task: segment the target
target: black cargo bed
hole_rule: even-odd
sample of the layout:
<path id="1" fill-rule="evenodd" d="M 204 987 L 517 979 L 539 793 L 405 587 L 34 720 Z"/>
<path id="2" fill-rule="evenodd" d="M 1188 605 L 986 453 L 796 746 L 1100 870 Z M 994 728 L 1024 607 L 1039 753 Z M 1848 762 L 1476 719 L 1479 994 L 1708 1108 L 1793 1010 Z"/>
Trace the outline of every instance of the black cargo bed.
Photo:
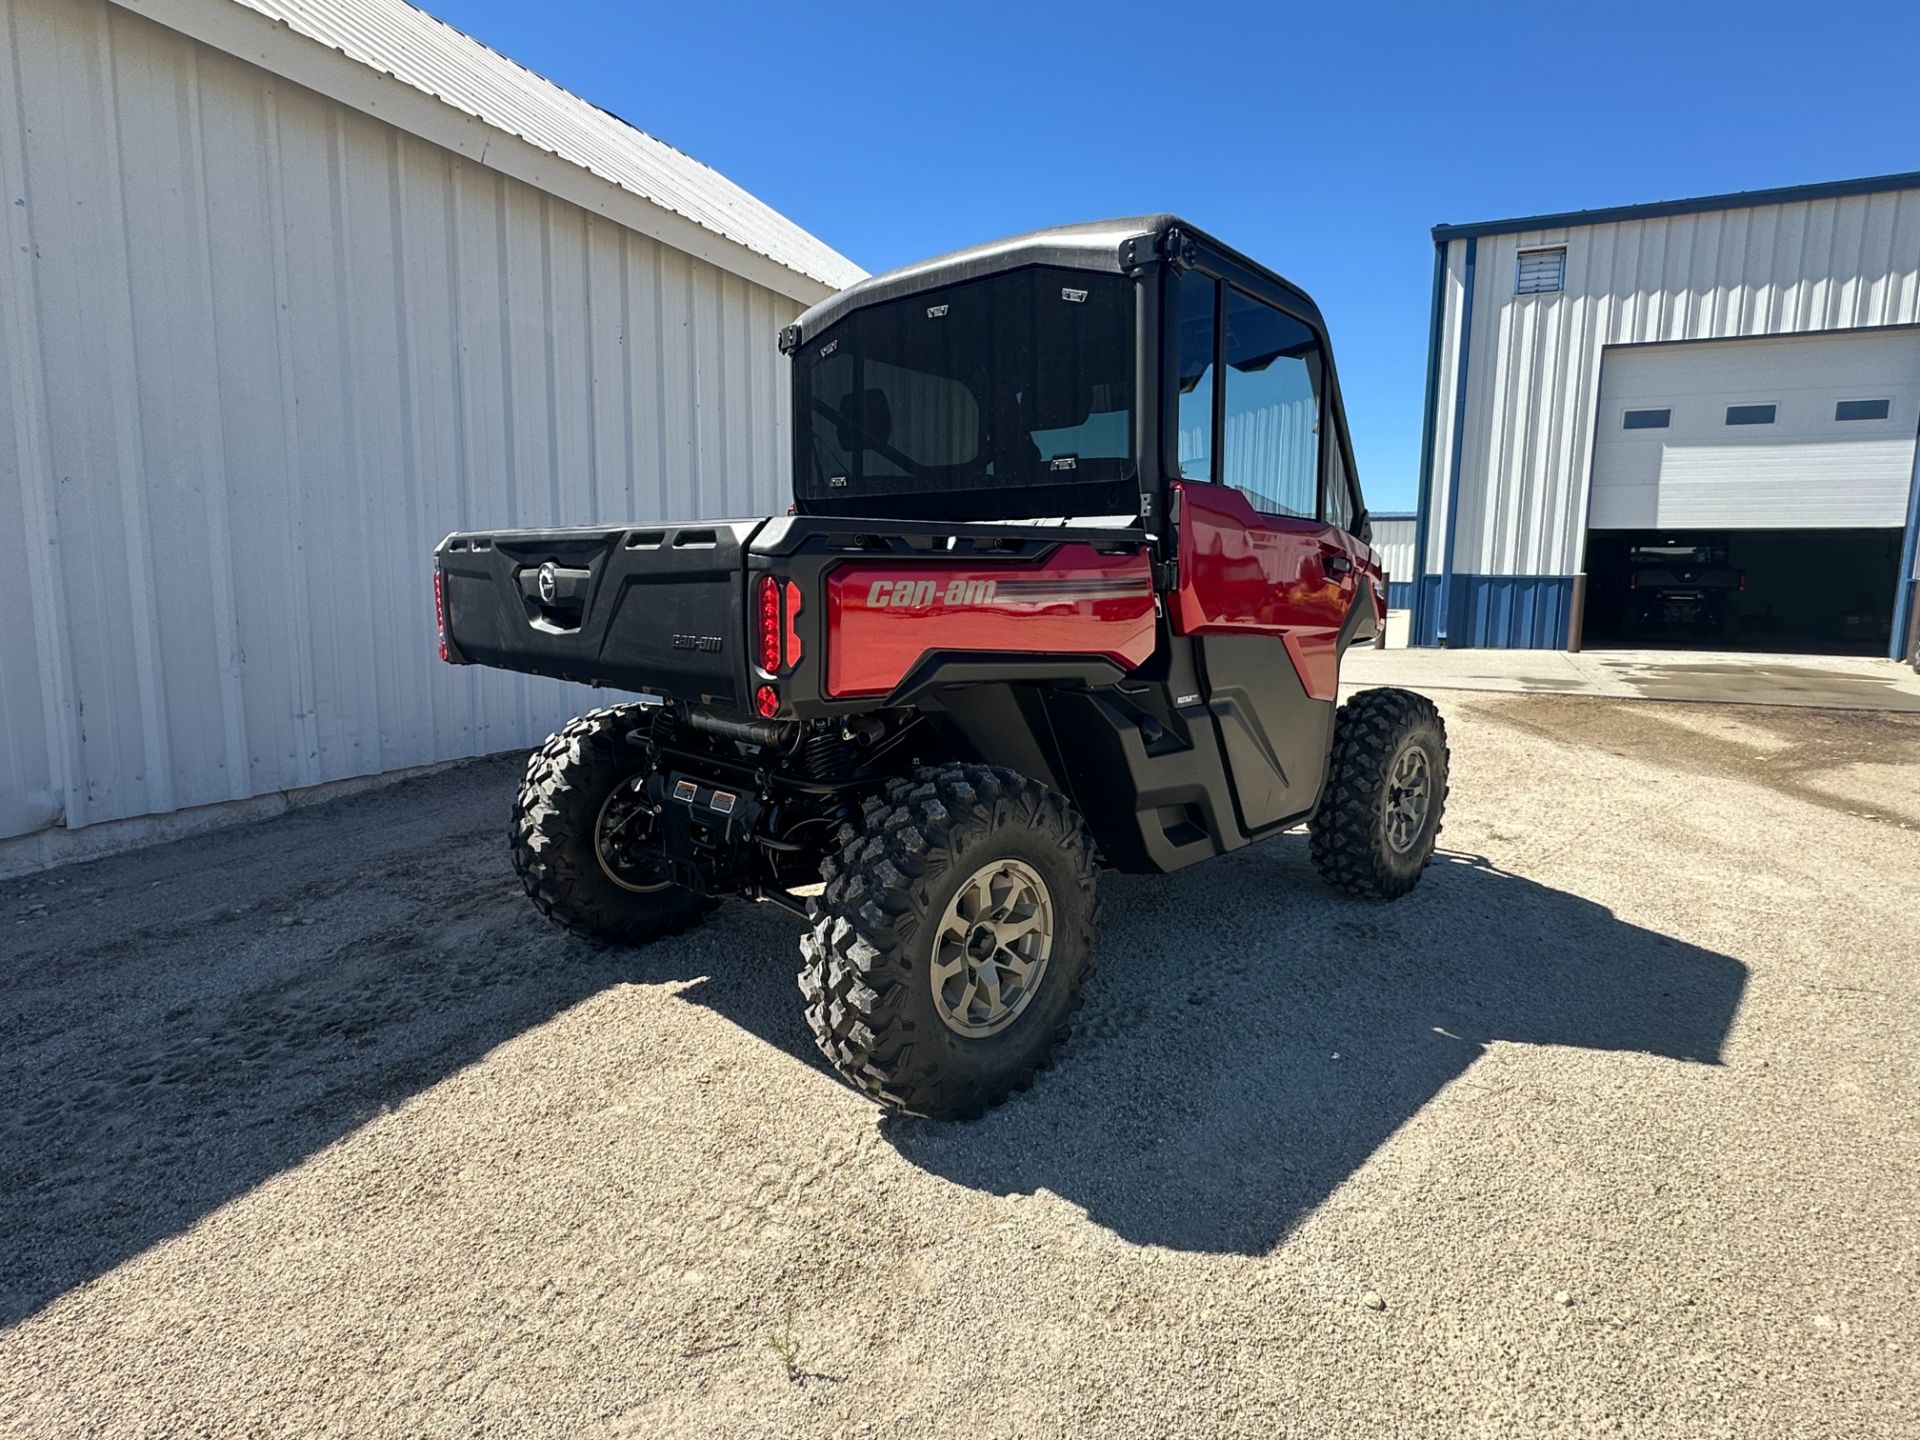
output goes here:
<path id="1" fill-rule="evenodd" d="M 625 528 L 592 527 L 453 534 L 436 551 L 444 592 L 449 659 L 743 709 L 749 692 L 745 627 L 746 549 L 764 518 Z"/>

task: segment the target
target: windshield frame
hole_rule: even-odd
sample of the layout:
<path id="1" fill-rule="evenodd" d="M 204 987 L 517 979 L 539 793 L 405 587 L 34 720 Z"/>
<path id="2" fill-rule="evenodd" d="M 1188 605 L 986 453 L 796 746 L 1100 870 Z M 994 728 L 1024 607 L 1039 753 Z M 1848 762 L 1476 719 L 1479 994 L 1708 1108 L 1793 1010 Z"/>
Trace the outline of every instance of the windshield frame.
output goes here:
<path id="1" fill-rule="evenodd" d="M 1038 261 L 956 278 L 850 310 L 794 348 L 790 373 L 791 483 L 795 514 L 923 520 L 1035 521 L 1048 519 L 1126 517 L 1137 521 L 1143 512 L 1143 460 L 1153 442 L 1156 368 L 1146 362 L 1147 326 L 1155 305 L 1149 274 L 1127 274 Z M 819 404 L 832 402 L 812 393 L 818 365 L 854 334 L 862 319 L 886 307 L 932 307 L 952 303 L 945 297 L 1026 280 L 1036 273 L 1069 281 L 1074 289 L 1111 288 L 1124 308 L 1118 328 L 1127 338 L 1127 351 L 1112 368 L 1129 388 L 1125 411 L 1096 411 L 1091 414 L 1125 414 L 1128 434 L 1123 454 L 1087 458 L 1113 469 L 1100 477 L 1050 481 L 1044 474 L 988 480 L 961 488 L 890 491 L 879 494 L 850 492 L 845 499 L 827 493 L 814 448 Z M 1035 426 L 1027 434 L 1063 428 Z"/>

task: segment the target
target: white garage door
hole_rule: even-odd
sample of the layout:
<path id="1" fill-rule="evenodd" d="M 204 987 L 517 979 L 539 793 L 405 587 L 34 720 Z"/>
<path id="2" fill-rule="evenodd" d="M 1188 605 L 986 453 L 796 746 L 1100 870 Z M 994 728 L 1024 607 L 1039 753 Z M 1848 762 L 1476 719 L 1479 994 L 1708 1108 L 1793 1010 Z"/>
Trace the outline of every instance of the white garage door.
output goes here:
<path id="1" fill-rule="evenodd" d="M 1902 527 L 1913 474 L 1916 430 L 1920 423 L 1920 332 L 1909 330 L 1610 348 L 1603 359 L 1594 461 L 1591 527 L 1597 529 Z"/>

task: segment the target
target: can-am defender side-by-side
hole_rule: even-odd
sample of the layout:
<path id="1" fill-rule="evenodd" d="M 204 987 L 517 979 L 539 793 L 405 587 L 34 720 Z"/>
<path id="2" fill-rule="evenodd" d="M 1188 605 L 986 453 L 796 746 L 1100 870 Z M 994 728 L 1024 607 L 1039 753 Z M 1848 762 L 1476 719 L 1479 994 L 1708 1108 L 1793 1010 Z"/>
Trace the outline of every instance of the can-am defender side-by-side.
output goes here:
<path id="1" fill-rule="evenodd" d="M 579 717 L 534 753 L 512 812 L 512 859 L 537 907 L 580 936 L 643 942 L 697 923 L 726 895 L 769 900 L 806 917 L 799 985 L 818 1046 L 851 1082 L 882 1102 L 922 1115 L 970 1117 L 1027 1084 L 1065 1038 L 1093 962 L 1099 871 L 1170 872 L 1308 822 L 1312 860 L 1327 882 L 1357 895 L 1391 899 L 1413 887 L 1432 854 L 1448 786 L 1442 719 L 1420 695 L 1372 689 L 1336 708 L 1341 653 L 1383 626 L 1386 607 L 1323 319 L 1303 291 L 1177 219 L 1161 216 L 1042 231 L 873 277 L 813 307 L 778 336 L 792 364 L 793 503 L 788 517 L 453 534 L 436 551 L 442 658 L 603 685 L 639 698 Z"/>

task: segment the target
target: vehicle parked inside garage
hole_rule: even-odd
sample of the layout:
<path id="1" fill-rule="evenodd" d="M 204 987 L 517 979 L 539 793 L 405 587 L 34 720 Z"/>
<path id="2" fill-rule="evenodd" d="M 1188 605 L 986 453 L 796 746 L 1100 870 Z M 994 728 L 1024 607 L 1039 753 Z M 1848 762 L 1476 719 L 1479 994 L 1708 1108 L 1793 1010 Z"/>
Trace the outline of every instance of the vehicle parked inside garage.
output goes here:
<path id="1" fill-rule="evenodd" d="M 1588 644 L 1884 655 L 1889 647 L 1890 608 L 1887 599 L 1900 558 L 1898 531 L 1833 529 L 1821 531 L 1767 530 L 1593 531 L 1586 561 L 1591 576 L 1584 636 Z"/>
<path id="2" fill-rule="evenodd" d="M 1422 696 L 1375 689 L 1336 705 L 1341 653 L 1382 626 L 1386 607 L 1322 316 L 1299 288 L 1179 220 L 1162 216 L 1042 231 L 871 278 L 812 308 L 779 337 L 792 362 L 794 497 L 789 517 L 452 535 L 439 547 L 435 574 L 442 657 L 637 691 L 641 699 L 581 716 L 534 754 L 513 812 L 513 860 L 535 904 L 578 935 L 644 941 L 694 924 L 724 895 L 766 899 L 806 915 L 800 986 L 818 1046 L 847 1078 L 880 1101 L 923 1115 L 971 1116 L 1029 1082 L 1065 1036 L 1093 962 L 1098 869 L 1169 873 L 1309 822 L 1311 857 L 1326 881 L 1357 895 L 1391 898 L 1412 889 L 1432 854 L 1446 796 L 1448 755 L 1442 718 Z"/>
<path id="3" fill-rule="evenodd" d="M 1725 635 L 1733 617 L 1729 601 L 1746 587 L 1744 574 L 1729 564 L 1726 538 L 1709 536 L 1649 537 L 1627 547 L 1626 582 L 1630 592 L 1635 627 L 1645 630 L 1685 629 L 1700 635 Z"/>

